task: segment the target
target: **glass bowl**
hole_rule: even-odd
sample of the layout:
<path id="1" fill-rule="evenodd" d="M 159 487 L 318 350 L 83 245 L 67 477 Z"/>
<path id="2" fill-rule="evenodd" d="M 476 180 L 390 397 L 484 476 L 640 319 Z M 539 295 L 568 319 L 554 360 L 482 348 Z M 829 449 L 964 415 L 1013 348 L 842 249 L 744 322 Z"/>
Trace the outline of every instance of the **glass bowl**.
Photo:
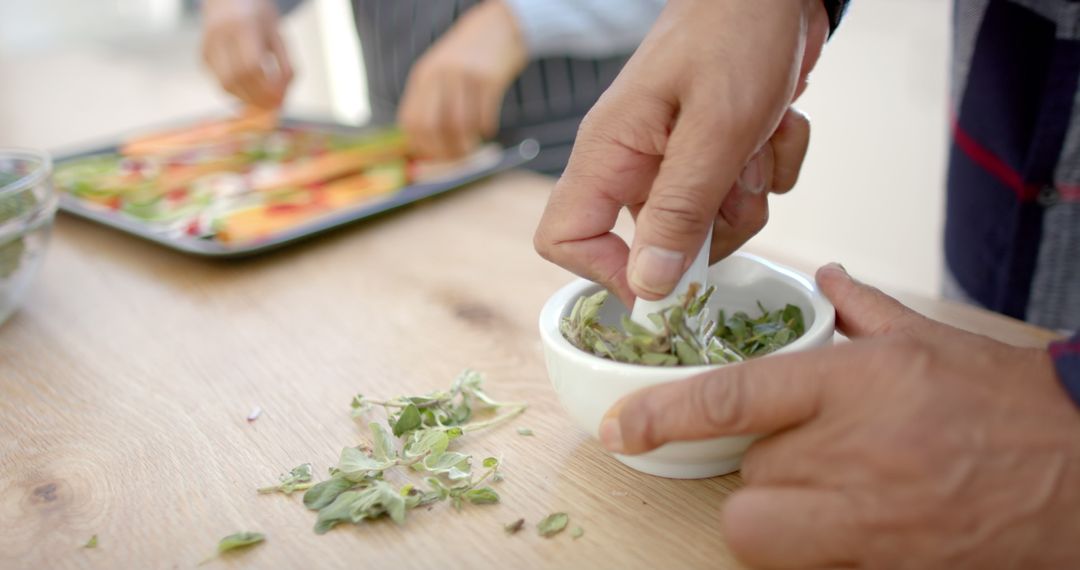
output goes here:
<path id="1" fill-rule="evenodd" d="M 49 155 L 37 151 L 0 148 L 0 325 L 12 314 L 23 300 L 38 270 L 47 245 L 57 206 L 57 199 L 51 183 L 52 163 Z"/>

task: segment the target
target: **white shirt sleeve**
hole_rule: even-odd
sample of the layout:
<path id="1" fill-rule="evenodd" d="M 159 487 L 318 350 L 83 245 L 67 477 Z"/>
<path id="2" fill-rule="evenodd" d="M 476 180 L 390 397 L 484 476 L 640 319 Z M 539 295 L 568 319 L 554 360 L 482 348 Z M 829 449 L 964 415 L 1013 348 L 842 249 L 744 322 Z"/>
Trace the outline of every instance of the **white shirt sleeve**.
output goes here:
<path id="1" fill-rule="evenodd" d="M 502 0 L 513 12 L 522 31 L 530 55 L 534 58 L 552 56 L 603 57 L 632 52 L 646 35 L 665 4 L 665 0 Z"/>

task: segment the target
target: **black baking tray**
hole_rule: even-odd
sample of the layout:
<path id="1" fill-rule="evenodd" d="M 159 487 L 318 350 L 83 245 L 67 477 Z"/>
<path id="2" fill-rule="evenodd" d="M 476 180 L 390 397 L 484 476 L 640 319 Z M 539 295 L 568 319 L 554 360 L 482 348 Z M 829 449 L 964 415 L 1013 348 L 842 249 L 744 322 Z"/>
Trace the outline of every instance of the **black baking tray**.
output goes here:
<path id="1" fill-rule="evenodd" d="M 514 146 L 502 148 L 500 157 L 491 163 L 446 179 L 410 185 L 383 199 L 346 208 L 276 234 L 264 240 L 233 245 L 206 238 L 170 235 L 129 217 L 120 212 L 91 207 L 65 192 L 59 192 L 59 209 L 69 214 L 95 222 L 178 251 L 198 256 L 223 258 L 248 256 L 273 250 L 336 228 L 390 211 L 424 199 L 442 194 L 497 173 L 519 167 L 536 157 L 540 149 L 536 140 L 527 139 Z M 372 128 L 356 127 L 325 122 L 284 117 L 280 122 L 285 127 L 350 134 L 360 134 Z M 118 152 L 119 143 L 114 142 L 101 146 L 64 153 L 54 159 L 55 164 L 60 165 L 72 160 L 96 154 Z"/>

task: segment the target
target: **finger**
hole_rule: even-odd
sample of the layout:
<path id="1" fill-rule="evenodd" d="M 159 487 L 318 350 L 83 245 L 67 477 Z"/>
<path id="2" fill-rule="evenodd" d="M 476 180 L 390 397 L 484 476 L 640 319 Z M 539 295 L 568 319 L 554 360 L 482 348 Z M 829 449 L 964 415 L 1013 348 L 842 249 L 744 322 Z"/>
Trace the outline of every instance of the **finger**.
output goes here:
<path id="1" fill-rule="evenodd" d="M 408 136 L 411 145 L 417 155 L 428 158 L 439 158 L 445 155 L 438 122 L 441 111 L 443 94 L 437 78 L 431 77 L 424 69 L 416 69 L 408 80 L 400 111 L 400 121 Z"/>
<path id="2" fill-rule="evenodd" d="M 423 144 L 420 119 L 421 115 L 420 89 L 417 84 L 420 80 L 420 67 L 415 64 L 408 76 L 397 111 L 397 124 L 406 134 L 410 148 L 413 154 L 422 155 L 421 149 Z"/>
<path id="3" fill-rule="evenodd" d="M 724 537 L 733 554 L 746 565 L 756 568 L 773 569 L 835 567 L 856 565 L 860 558 L 860 542 L 863 538 L 856 525 L 858 514 L 850 499 L 839 491 L 801 488 L 767 487 L 740 490 L 731 496 L 724 505 L 722 524 Z"/>
<path id="4" fill-rule="evenodd" d="M 808 485 L 815 481 L 820 482 L 823 474 L 828 472 L 830 466 L 820 464 L 828 459 L 822 458 L 819 454 L 822 447 L 818 430 L 789 429 L 755 440 L 745 453 L 740 464 L 740 473 L 746 485 L 789 486 L 797 486 Z"/>
<path id="5" fill-rule="evenodd" d="M 581 276 L 601 284 L 617 296 L 628 307 L 635 301 L 626 276 L 629 249 L 620 237 L 611 232 L 621 207 L 643 203 L 659 166 L 662 143 L 674 109 L 668 103 L 632 92 L 609 90 L 582 122 L 568 166 L 550 196 L 534 238 L 534 246 L 541 256 Z M 634 109 L 632 116 L 625 109 Z"/>
<path id="6" fill-rule="evenodd" d="M 797 109 L 789 108 L 782 119 L 777 129 L 771 137 L 768 145 L 771 149 L 773 154 L 773 165 L 770 188 L 772 192 L 782 194 L 792 189 L 797 182 L 808 147 L 810 138 L 810 123 L 808 117 Z"/>
<path id="7" fill-rule="evenodd" d="M 908 330 L 930 324 L 927 319 L 879 290 L 853 279 L 841 265 L 833 263 L 820 268 L 817 273 L 816 279 L 824 294 L 833 304 L 836 310 L 837 329 L 850 338 L 876 336 Z"/>
<path id="8" fill-rule="evenodd" d="M 283 39 L 280 34 L 275 33 L 271 35 L 269 43 L 269 48 L 274 59 L 278 71 L 277 82 L 277 98 L 279 103 L 283 100 L 288 87 L 294 77 L 294 71 L 288 51 Z"/>
<path id="9" fill-rule="evenodd" d="M 458 77 L 446 89 L 446 99 L 444 103 L 443 114 L 440 120 L 443 126 L 442 133 L 449 158 L 458 158 L 468 153 L 474 147 L 479 131 L 479 118 L 478 105 L 475 99 L 469 82 L 466 78 Z"/>
<path id="10" fill-rule="evenodd" d="M 267 52 L 260 41 L 253 34 L 246 34 L 238 39 L 236 54 L 238 58 L 240 72 L 239 81 L 244 91 L 251 97 L 254 104 L 262 108 L 270 108 L 275 106 L 277 96 L 273 83 L 264 66 L 264 57 Z"/>
<path id="11" fill-rule="evenodd" d="M 226 64 L 229 78 L 225 86 L 227 91 L 233 94 L 246 103 L 257 106 L 261 106 L 259 97 L 251 87 L 249 66 L 253 64 L 248 61 L 248 50 L 244 46 L 244 41 L 236 37 L 231 37 L 228 41 L 224 55 L 227 59 Z"/>
<path id="12" fill-rule="evenodd" d="M 636 454 L 648 451 L 671 441 L 699 440 L 728 435 L 768 434 L 802 424 L 813 419 L 825 403 L 826 386 L 842 372 L 848 376 L 861 365 L 861 353 L 856 352 L 854 342 L 830 348 L 772 356 L 723 367 L 685 380 L 649 387 L 635 392 L 619 401 L 607 412 L 600 428 L 601 440 L 609 450 L 619 453 Z"/>
<path id="13" fill-rule="evenodd" d="M 719 119 L 715 119 L 719 114 L 707 104 L 690 101 L 682 108 L 664 153 L 664 158 L 646 201 L 638 217 L 628 265 L 630 287 L 640 297 L 651 300 L 659 299 L 670 293 L 698 252 L 721 204 L 754 149 L 742 133 L 736 133 Z M 728 143 L 718 145 L 718 140 Z"/>
<path id="14" fill-rule="evenodd" d="M 480 100 L 480 107 L 479 111 L 480 123 L 480 134 L 485 138 L 490 139 L 495 137 L 498 132 L 503 99 L 505 95 L 505 91 L 495 88 L 490 88 L 484 90 Z"/>
<path id="15" fill-rule="evenodd" d="M 231 51 L 231 42 L 230 47 L 224 50 L 215 58 L 217 62 L 216 67 L 222 88 L 228 93 L 236 97 L 241 101 L 248 104 L 253 104 L 254 102 L 243 88 L 239 80 L 239 71 L 236 66 L 236 59 L 234 55 Z"/>
<path id="16" fill-rule="evenodd" d="M 768 202 L 768 194 L 763 191 L 751 192 L 745 189 L 740 183 L 727 194 L 714 224 L 713 238 L 710 250 L 710 262 L 714 262 L 729 256 L 765 227 L 769 215 Z M 750 162 L 768 163 L 770 152 L 765 152 L 763 156 Z"/>

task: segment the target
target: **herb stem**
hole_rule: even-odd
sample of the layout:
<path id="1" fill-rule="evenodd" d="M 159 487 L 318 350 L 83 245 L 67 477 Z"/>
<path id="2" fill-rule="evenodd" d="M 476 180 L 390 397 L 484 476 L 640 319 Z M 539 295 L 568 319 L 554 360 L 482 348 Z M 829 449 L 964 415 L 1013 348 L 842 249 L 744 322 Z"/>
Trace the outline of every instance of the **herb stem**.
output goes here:
<path id="1" fill-rule="evenodd" d="M 270 486 L 257 489 L 257 492 L 261 494 L 269 494 L 277 492 L 282 489 L 280 485 Z M 291 488 L 295 491 L 301 491 L 306 490 L 315 485 L 315 483 L 302 483 L 294 484 Z"/>
<path id="2" fill-rule="evenodd" d="M 461 427 L 464 432 L 471 432 L 497 425 L 515 417 L 524 412 L 527 408 L 527 404 L 521 403 L 515 403 L 513 404 L 504 404 L 501 406 L 510 407 L 514 407 L 511 410 L 488 420 L 467 424 Z"/>

